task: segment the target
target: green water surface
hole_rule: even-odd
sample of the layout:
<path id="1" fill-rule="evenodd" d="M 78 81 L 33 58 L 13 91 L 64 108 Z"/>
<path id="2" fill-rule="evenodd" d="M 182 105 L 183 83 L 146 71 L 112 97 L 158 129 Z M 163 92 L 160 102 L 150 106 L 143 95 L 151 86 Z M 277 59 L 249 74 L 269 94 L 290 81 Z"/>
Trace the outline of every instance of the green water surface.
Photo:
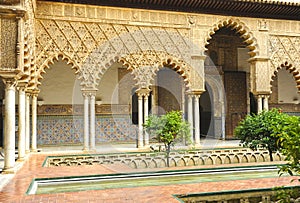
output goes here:
<path id="1" fill-rule="evenodd" d="M 269 171 L 265 171 L 243 172 L 233 172 L 222 174 L 199 174 L 193 175 L 189 174 L 174 176 L 147 177 L 126 178 L 106 180 L 90 181 L 78 182 L 70 181 L 62 183 L 52 183 L 48 185 L 39 185 L 37 189 L 36 194 L 54 193 L 73 192 L 89 190 L 100 190 L 116 188 L 138 187 L 147 186 L 172 185 L 177 184 L 185 184 L 207 182 L 213 182 L 234 180 L 238 180 L 258 178 L 263 178 L 278 177 L 277 170 L 273 170 Z"/>

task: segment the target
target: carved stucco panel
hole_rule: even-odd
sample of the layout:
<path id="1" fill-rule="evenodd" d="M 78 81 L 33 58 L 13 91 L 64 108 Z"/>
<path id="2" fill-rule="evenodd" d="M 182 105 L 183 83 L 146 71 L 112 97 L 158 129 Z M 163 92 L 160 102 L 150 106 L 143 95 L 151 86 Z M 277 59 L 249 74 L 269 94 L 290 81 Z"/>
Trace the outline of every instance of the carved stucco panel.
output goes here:
<path id="1" fill-rule="evenodd" d="M 17 34 L 18 26 L 17 19 L 15 18 L 1 18 L 1 45 L 0 49 L 1 57 L 1 69 L 5 71 L 13 70 L 16 69 L 17 63 L 17 59 L 16 55 L 17 49 L 16 51 L 17 41 Z"/>
<path id="2" fill-rule="evenodd" d="M 287 63 L 291 65 L 290 68 L 296 69 L 291 71 L 293 71 L 293 72 L 297 71 L 298 73 L 300 70 L 300 37 L 298 36 L 285 36 L 271 35 L 269 41 L 269 47 L 271 58 L 270 62 L 271 68 L 271 74 L 269 75 L 270 81 L 272 76 L 278 71 L 278 69 L 282 67 L 282 65 L 287 64 Z M 297 78 L 297 82 L 300 82 L 300 78 Z"/>
<path id="3" fill-rule="evenodd" d="M 113 24 L 105 24 L 89 23 L 53 20 L 36 20 L 37 31 L 36 46 L 37 58 L 36 62 L 40 73 L 44 72 L 44 68 L 53 61 L 53 57 L 57 58 L 59 54 L 63 55 L 70 59 L 75 66 L 81 67 L 79 71 L 79 77 L 82 81 L 81 85 L 89 89 L 95 89 L 100 79 L 107 69 L 116 61 L 122 58 L 127 58 L 125 60 L 131 67 L 139 84 L 148 84 L 152 76 L 147 76 L 143 74 L 145 67 L 154 67 L 163 66 L 162 62 L 169 63 L 164 61 L 170 58 L 175 58 L 181 69 L 186 69 L 191 66 L 191 58 L 190 47 L 195 46 L 191 41 L 180 33 L 187 34 L 182 29 L 168 28 L 159 28 Z M 188 78 L 189 71 L 185 70 L 185 74 L 184 78 Z M 155 67 L 151 72 L 156 72 Z M 138 68 L 142 68 L 139 70 L 134 70 Z"/>

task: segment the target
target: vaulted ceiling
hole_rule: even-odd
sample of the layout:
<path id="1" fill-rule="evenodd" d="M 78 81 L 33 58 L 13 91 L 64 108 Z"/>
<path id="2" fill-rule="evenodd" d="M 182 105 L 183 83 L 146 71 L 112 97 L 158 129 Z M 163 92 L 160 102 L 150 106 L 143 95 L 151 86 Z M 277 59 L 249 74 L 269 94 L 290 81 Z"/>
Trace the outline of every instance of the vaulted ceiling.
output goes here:
<path id="1" fill-rule="evenodd" d="M 300 20 L 300 3 L 296 3 L 291 1 L 281 0 L 47 0 L 49 1 L 69 3 L 86 4 L 96 5 L 111 6 L 133 8 L 151 9 L 158 10 L 179 11 L 186 12 L 199 13 L 218 14 L 223 15 L 242 16 L 249 17 L 270 18 L 281 19 L 296 20 Z"/>

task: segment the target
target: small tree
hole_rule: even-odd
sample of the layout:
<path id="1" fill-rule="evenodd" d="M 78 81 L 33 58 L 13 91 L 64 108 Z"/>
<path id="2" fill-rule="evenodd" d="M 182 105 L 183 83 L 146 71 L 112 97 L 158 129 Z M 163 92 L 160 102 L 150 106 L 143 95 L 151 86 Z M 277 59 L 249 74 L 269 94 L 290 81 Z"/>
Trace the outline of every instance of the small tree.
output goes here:
<path id="1" fill-rule="evenodd" d="M 281 173 L 286 172 L 292 175 L 295 173 L 298 175 L 300 174 L 300 117 L 292 116 L 290 116 L 285 120 L 284 125 L 278 126 L 274 129 L 275 133 L 275 134 L 278 138 L 279 144 L 279 149 L 281 153 L 285 156 L 285 161 L 287 161 L 287 164 L 281 167 Z"/>
<path id="2" fill-rule="evenodd" d="M 188 123 L 182 119 L 182 113 L 179 111 L 171 111 L 166 114 L 159 117 L 160 116 L 153 115 L 149 116 L 145 123 L 144 122 L 144 127 L 149 134 L 155 136 L 159 142 L 165 143 L 164 144 L 166 149 L 167 155 L 167 165 L 169 168 L 169 158 L 171 147 L 171 145 L 177 142 L 178 140 L 183 139 L 189 139 L 190 137 L 190 128 Z"/>
<path id="3" fill-rule="evenodd" d="M 283 113 L 277 109 L 273 109 L 269 111 L 264 111 L 256 115 L 247 115 L 245 119 L 241 121 L 237 127 L 236 127 L 234 132 L 236 137 L 239 138 L 245 147 L 249 147 L 254 150 L 260 147 L 267 149 L 269 153 L 270 157 L 270 161 L 274 161 L 273 160 L 272 152 L 279 150 L 278 141 L 279 137 L 277 136 L 278 132 L 277 129 L 281 126 L 285 125 L 285 121 L 289 115 Z"/>

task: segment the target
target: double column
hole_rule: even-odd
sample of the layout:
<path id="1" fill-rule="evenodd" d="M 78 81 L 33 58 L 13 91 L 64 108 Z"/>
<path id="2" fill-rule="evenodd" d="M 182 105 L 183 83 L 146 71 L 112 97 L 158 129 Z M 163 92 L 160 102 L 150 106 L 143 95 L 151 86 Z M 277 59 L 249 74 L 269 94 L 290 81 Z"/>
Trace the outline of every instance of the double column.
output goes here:
<path id="1" fill-rule="evenodd" d="M 200 107 L 199 102 L 200 94 L 188 94 L 188 122 L 190 123 L 191 139 L 192 143 L 194 143 L 196 147 L 199 147 L 200 145 Z"/>
<path id="2" fill-rule="evenodd" d="M 144 134 L 143 125 L 144 121 L 146 121 L 148 117 L 149 113 L 148 104 L 148 98 L 150 94 L 150 90 L 146 88 L 143 88 L 138 90 L 137 89 L 136 93 L 138 97 L 138 134 L 137 147 L 140 148 L 144 147 L 149 145 L 149 135 L 146 131 Z"/>
<path id="3" fill-rule="evenodd" d="M 95 130 L 95 100 L 96 90 L 85 90 L 83 91 L 84 103 L 84 131 L 83 150 L 86 151 L 96 151 L 96 147 Z"/>
<path id="4" fill-rule="evenodd" d="M 262 112 L 263 110 L 267 110 L 265 111 L 269 110 L 268 99 L 269 99 L 269 95 L 267 94 L 258 94 L 257 97 L 257 107 L 258 113 Z"/>

